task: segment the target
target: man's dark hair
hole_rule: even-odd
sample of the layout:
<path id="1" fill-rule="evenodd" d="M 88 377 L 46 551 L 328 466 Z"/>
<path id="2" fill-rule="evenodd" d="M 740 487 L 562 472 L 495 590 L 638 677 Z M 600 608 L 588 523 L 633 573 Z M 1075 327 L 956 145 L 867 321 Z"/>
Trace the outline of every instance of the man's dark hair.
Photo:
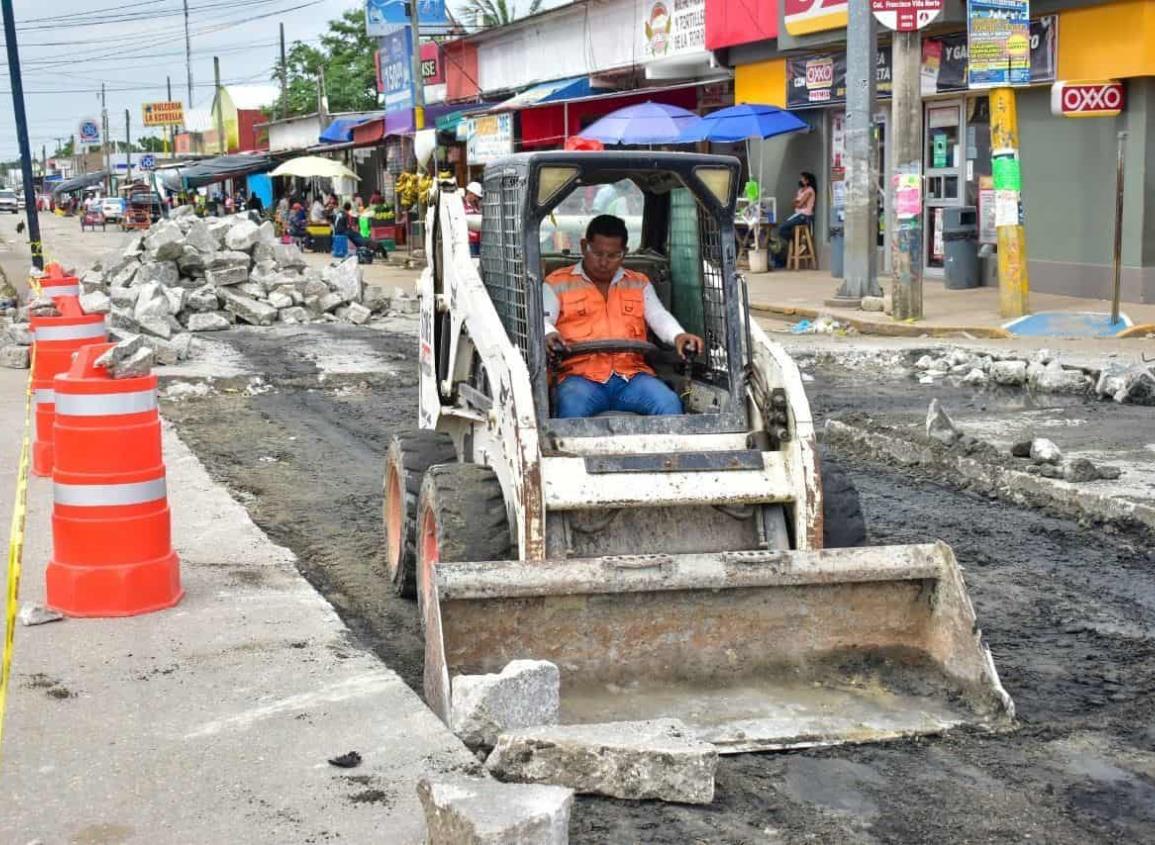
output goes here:
<path id="1" fill-rule="evenodd" d="M 595 236 L 611 237 L 620 239 L 624 250 L 628 244 L 628 230 L 623 219 L 613 215 L 604 214 L 594 217 L 588 224 L 585 235 L 586 241 L 592 241 Z"/>
<path id="2" fill-rule="evenodd" d="M 345 202 L 343 208 L 346 211 L 350 211 L 352 207 L 350 202 Z"/>

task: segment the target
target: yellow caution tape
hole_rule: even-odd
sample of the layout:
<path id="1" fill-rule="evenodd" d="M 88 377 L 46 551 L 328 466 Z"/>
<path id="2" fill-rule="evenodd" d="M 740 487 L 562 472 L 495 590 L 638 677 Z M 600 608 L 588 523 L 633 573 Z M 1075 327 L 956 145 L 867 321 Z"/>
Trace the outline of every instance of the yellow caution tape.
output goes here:
<path id="1" fill-rule="evenodd" d="M 31 450 L 32 402 L 32 376 L 35 367 L 36 347 L 32 345 L 29 373 L 26 387 L 23 434 L 17 472 L 17 481 L 9 534 L 7 572 L 7 594 L 5 608 L 5 633 L 2 657 L 0 661 L 0 759 L 2 759 L 4 722 L 7 694 L 11 677 L 11 669 L 18 602 L 27 509 L 27 487 Z M 39 295 L 40 287 L 36 278 L 30 278 L 29 283 Z"/>

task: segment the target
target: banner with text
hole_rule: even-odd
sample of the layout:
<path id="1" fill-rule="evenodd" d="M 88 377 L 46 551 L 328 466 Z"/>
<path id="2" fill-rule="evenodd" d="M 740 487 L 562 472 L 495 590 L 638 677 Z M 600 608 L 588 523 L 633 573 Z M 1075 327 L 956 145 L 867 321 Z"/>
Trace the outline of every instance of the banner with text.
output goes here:
<path id="1" fill-rule="evenodd" d="M 386 113 L 396 112 L 414 108 L 414 97 L 412 71 L 412 43 L 409 27 L 402 27 L 381 38 L 377 58 L 378 91 L 384 95 L 383 107 Z"/>
<path id="2" fill-rule="evenodd" d="M 142 105 L 143 119 L 143 126 L 159 126 L 182 125 L 184 121 L 183 114 L 183 103 L 179 101 L 163 101 L 159 102 L 146 103 Z"/>
<path id="3" fill-rule="evenodd" d="M 968 88 L 983 88 L 1026 85 L 1031 83 L 1029 0 L 968 0 Z"/>

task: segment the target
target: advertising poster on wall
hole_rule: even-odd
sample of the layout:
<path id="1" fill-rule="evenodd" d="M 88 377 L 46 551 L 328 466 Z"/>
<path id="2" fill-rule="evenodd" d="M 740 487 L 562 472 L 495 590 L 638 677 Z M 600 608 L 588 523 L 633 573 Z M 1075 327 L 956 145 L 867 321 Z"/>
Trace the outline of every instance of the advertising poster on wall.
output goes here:
<path id="1" fill-rule="evenodd" d="M 658 59 L 689 52 L 705 50 L 705 0 L 653 0 L 643 5 L 642 36 L 645 59 Z"/>
<path id="2" fill-rule="evenodd" d="M 390 33 L 380 40 L 381 48 L 377 51 L 378 89 L 384 96 L 384 111 L 389 113 L 410 109 L 414 106 L 410 29 L 407 26 Z"/>
<path id="3" fill-rule="evenodd" d="M 1031 84 L 1029 0 L 968 0 L 968 88 L 986 88 Z"/>
<path id="4" fill-rule="evenodd" d="M 787 108 L 799 108 L 814 105 L 827 105 L 844 103 L 846 99 L 846 54 L 818 54 L 787 59 Z M 879 96 L 889 97 L 892 87 L 892 70 L 891 51 L 888 45 L 876 52 L 876 87 Z"/>
<path id="5" fill-rule="evenodd" d="M 485 164 L 510 155 L 513 151 L 513 130 L 511 112 L 492 115 L 485 115 L 467 120 L 467 153 L 470 166 Z"/>

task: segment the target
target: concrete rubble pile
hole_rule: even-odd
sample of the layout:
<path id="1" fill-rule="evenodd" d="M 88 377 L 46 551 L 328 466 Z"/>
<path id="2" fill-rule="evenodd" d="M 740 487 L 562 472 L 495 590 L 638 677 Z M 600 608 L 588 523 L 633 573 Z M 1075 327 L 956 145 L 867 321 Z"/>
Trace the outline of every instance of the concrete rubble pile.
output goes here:
<path id="1" fill-rule="evenodd" d="M 188 357 L 193 334 L 227 329 L 237 324 L 260 326 L 340 321 L 360 325 L 392 309 L 410 315 L 418 310 L 417 298 L 397 291 L 392 298 L 374 290 L 367 292 L 355 255 L 321 270 L 310 268 L 296 245 L 279 243 L 271 221 L 258 224 L 243 214 L 222 218 L 196 218 L 191 208 L 183 207 L 80 275 L 82 309 L 87 313 L 107 314 L 110 333 L 114 341 L 142 337 L 159 365 L 172 364 Z M 31 308 L 23 307 L 7 325 L 0 324 L 0 364 L 26 367 L 27 350 L 7 351 L 30 344 L 26 323 Z"/>

